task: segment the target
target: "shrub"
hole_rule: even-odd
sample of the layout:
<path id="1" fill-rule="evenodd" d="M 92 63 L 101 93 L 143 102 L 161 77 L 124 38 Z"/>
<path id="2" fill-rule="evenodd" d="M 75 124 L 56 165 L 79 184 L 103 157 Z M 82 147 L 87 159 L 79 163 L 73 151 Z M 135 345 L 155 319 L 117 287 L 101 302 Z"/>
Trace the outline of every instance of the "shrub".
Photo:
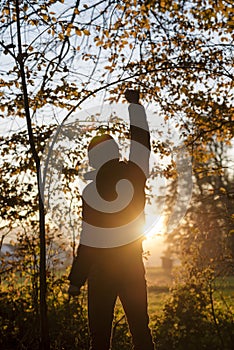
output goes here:
<path id="1" fill-rule="evenodd" d="M 215 350 L 229 350 L 233 349 L 234 332 L 232 316 L 224 310 L 213 308 L 213 295 L 209 289 L 208 286 L 193 279 L 191 281 L 184 284 L 177 285 L 172 291 L 172 297 L 165 305 L 162 317 L 156 319 L 154 330 L 154 335 L 157 346 L 157 350 L 196 350 L 200 349 Z"/>

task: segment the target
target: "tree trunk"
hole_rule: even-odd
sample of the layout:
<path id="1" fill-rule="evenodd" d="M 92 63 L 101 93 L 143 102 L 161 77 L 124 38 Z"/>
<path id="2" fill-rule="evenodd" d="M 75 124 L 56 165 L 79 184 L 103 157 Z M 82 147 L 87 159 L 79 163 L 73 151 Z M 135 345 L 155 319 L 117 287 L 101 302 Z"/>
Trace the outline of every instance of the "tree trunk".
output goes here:
<path id="1" fill-rule="evenodd" d="M 22 50 L 20 20 L 20 13 L 19 0 L 16 0 L 17 26 L 18 48 L 18 53 L 17 60 L 20 67 L 20 71 L 25 114 L 26 118 L 28 133 L 29 141 L 31 150 L 36 167 L 38 194 L 39 223 L 40 247 L 40 350 L 50 350 L 49 335 L 48 326 L 47 309 L 46 294 L 47 290 L 46 279 L 46 250 L 45 227 L 45 213 L 44 208 L 43 195 L 41 187 L 41 178 L 40 159 L 36 150 L 30 114 L 29 102 L 28 97 L 27 86 L 25 74 L 24 62 L 25 58 L 24 54 Z"/>

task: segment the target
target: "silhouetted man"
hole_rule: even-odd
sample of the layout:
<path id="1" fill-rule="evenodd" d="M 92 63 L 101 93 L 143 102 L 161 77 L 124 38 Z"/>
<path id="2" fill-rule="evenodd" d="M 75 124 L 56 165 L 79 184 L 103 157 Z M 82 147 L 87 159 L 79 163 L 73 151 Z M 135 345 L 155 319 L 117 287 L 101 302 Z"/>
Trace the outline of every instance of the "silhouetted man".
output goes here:
<path id="1" fill-rule="evenodd" d="M 106 134 L 94 137 L 91 141 L 88 150 L 89 163 L 95 170 L 87 174 L 86 178 L 92 180 L 85 188 L 82 195 L 83 204 L 82 211 L 82 228 L 79 247 L 69 277 L 70 283 L 69 294 L 77 295 L 81 286 L 88 280 L 88 312 L 91 341 L 90 350 L 109 350 L 114 309 L 118 295 L 125 311 L 134 345 L 134 350 L 153 350 L 154 346 L 148 325 L 149 321 L 147 310 L 147 294 L 145 276 L 145 271 L 142 259 L 142 247 L 144 219 L 145 193 L 145 185 L 149 171 L 150 137 L 144 107 L 139 104 L 139 91 L 126 90 L 125 97 L 130 103 L 129 107 L 131 142 L 128 162 L 119 161 L 119 149 L 117 144 L 111 136 Z"/>

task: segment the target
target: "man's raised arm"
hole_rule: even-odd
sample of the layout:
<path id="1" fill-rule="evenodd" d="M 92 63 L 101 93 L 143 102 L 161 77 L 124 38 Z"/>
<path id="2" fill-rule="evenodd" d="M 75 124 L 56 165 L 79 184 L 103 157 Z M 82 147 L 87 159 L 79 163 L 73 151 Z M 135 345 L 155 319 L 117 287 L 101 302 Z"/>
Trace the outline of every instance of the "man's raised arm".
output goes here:
<path id="1" fill-rule="evenodd" d="M 148 124 L 146 115 L 144 107 L 139 103 L 139 92 L 132 90 L 126 90 L 125 95 L 128 102 L 130 102 L 129 108 L 130 128 L 131 138 L 131 142 L 129 160 L 135 163 L 144 171 L 146 178 L 149 176 L 149 168 L 150 146 L 150 136 Z"/>

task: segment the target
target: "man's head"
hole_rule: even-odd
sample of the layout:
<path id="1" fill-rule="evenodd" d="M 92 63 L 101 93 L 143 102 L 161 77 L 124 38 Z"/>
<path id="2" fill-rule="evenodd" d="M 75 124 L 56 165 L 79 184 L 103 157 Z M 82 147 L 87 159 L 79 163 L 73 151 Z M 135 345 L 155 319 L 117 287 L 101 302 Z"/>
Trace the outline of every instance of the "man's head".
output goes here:
<path id="1" fill-rule="evenodd" d="M 88 156 L 90 165 L 94 168 L 98 168 L 105 163 L 110 160 L 119 158 L 119 149 L 118 145 L 113 138 L 113 137 L 108 134 L 102 134 L 104 135 L 95 136 L 91 141 L 88 147 Z"/>
<path id="2" fill-rule="evenodd" d="M 140 96 L 139 90 L 126 89 L 125 93 L 125 97 L 129 103 L 132 103 L 139 104 L 139 100 Z"/>

